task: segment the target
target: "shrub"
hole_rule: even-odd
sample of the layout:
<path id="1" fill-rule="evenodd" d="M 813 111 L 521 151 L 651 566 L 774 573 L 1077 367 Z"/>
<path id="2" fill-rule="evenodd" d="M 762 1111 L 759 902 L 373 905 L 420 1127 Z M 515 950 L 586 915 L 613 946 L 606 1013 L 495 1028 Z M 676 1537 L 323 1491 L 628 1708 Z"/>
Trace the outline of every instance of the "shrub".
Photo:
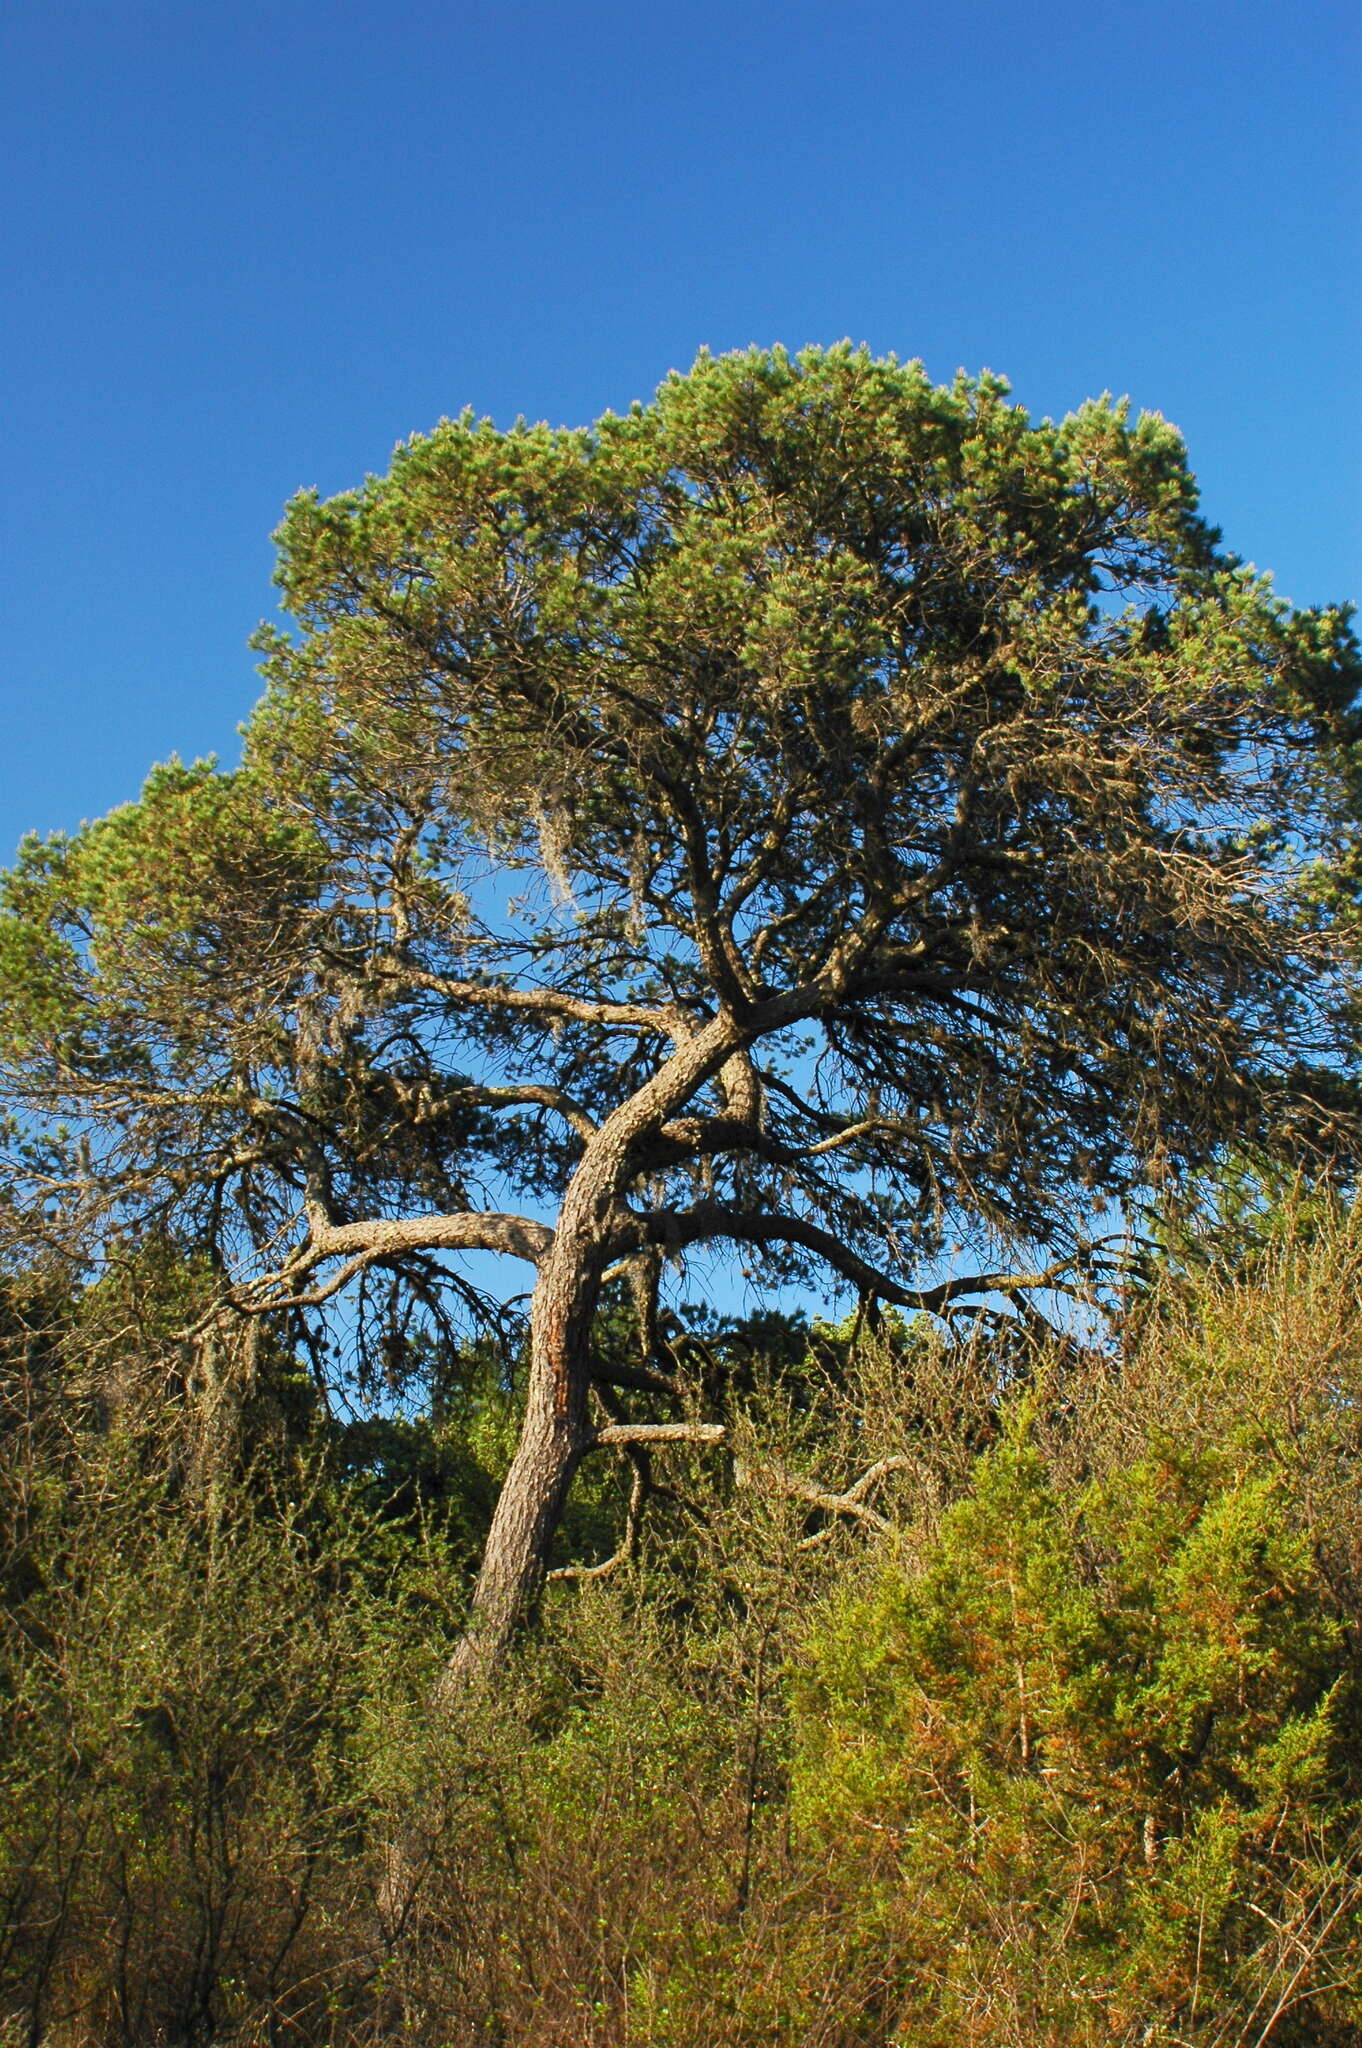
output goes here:
<path id="1" fill-rule="evenodd" d="M 1023 1406 L 916 1568 L 888 1558 L 870 1588 L 837 1601 L 817 1629 L 796 1701 L 795 1812 L 835 1865 L 840 1890 L 855 1904 L 861 1941 L 894 1957 L 884 2017 L 915 2048 L 965 2041 L 1004 2044 L 1350 2040 L 1362 2018 L 1362 1694 L 1358 1656 L 1308 1536 L 1293 1524 L 1287 1476 L 1267 1469 L 1224 1469 L 1197 1444 L 1164 1439 L 1127 1468 L 1081 1485 L 1065 1484 L 1047 1462 Z"/>

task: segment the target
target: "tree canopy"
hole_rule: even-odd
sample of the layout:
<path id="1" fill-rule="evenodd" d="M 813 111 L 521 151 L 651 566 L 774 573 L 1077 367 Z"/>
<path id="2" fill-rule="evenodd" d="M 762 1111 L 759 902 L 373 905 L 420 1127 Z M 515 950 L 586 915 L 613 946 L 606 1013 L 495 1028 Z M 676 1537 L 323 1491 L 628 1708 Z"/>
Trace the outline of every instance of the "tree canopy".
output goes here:
<path id="1" fill-rule="evenodd" d="M 920 368 L 844 348 L 704 357 L 631 412 L 578 432 L 459 418 L 398 448 L 388 475 L 332 500 L 301 494 L 281 527 L 279 579 L 295 630 L 261 632 L 267 684 L 236 772 L 171 764 L 133 804 L 72 838 L 29 844 L 5 888 L 3 1033 L 11 1094 L 31 1120 L 68 1120 L 76 1138 L 26 1157 L 43 1230 L 164 1231 L 203 1250 L 236 1307 L 310 1332 L 337 1299 L 371 1350 L 447 1326 L 451 1306 L 496 1313 L 464 1252 L 503 1253 L 534 1268 L 525 1424 L 483 1561 L 475 1638 L 495 1654 L 539 1579 L 573 1471 L 586 1451 L 707 1432 L 657 1314 L 659 1270 L 697 1245 L 730 1244 L 775 1278 L 822 1268 L 869 1299 L 911 1308 L 1008 1295 L 1077 1267 L 1120 1204 L 1238 1144 L 1319 1139 L 1344 993 L 1327 900 L 1310 873 L 1339 849 L 1359 664 L 1344 612 L 1291 610 L 1204 524 L 1178 432 L 1107 398 L 1035 424 L 991 375 L 935 388 Z M 601 1334 L 612 1282 L 630 1285 L 637 1335 L 630 1357 Z"/>

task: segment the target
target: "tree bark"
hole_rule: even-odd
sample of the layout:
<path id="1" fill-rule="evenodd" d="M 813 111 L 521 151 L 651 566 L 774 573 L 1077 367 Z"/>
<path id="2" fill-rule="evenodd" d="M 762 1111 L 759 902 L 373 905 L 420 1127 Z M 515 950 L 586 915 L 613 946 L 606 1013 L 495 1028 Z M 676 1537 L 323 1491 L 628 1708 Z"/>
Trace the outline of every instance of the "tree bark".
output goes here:
<path id="1" fill-rule="evenodd" d="M 494 1673 L 504 1660 L 518 1623 L 532 1610 L 547 1572 L 551 1546 L 574 1473 L 589 1438 L 586 1398 L 589 1376 L 588 1336 L 600 1281 L 591 1267 L 574 1271 L 572 1260 L 553 1255 L 535 1290 L 531 1314 L 531 1350 L 526 1412 L 515 1453 L 496 1504 L 474 1592 L 469 1625 L 444 1670 L 437 1691 L 437 1703 L 450 1700 L 467 1687 Z"/>

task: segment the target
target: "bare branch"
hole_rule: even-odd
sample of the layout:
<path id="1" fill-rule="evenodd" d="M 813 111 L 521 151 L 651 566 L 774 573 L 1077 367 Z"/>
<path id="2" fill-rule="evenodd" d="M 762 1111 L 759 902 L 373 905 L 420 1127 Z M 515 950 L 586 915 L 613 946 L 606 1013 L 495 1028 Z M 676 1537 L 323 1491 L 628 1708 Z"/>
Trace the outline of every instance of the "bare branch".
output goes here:
<path id="1" fill-rule="evenodd" d="M 860 1521 L 880 1533 L 888 1533 L 894 1524 L 865 1503 L 864 1496 L 879 1479 L 910 1464 L 906 1456 L 896 1455 L 878 1460 L 850 1486 L 840 1493 L 829 1492 L 815 1481 L 774 1463 L 749 1466 L 735 1461 L 734 1474 L 737 1485 L 767 1483 L 784 1496 L 802 1501 L 830 1516 L 844 1516 Z M 804 1539 L 804 1548 L 824 1539 L 825 1532 L 818 1532 L 815 1537 Z"/>
<path id="2" fill-rule="evenodd" d="M 377 1252 L 390 1257 L 407 1251 L 480 1250 L 504 1253 L 537 1265 L 552 1247 L 554 1234 L 547 1226 L 517 1214 L 470 1211 L 447 1214 L 429 1214 L 397 1219 L 378 1218 L 344 1225 L 330 1225 L 310 1216 L 311 1240 L 298 1261 L 289 1263 L 294 1271 L 299 1264 L 310 1266 L 326 1258 L 360 1252 Z"/>
<path id="3" fill-rule="evenodd" d="M 379 1218 L 343 1225 L 331 1225 L 311 1203 L 308 1209 L 310 1236 L 277 1271 L 250 1281 L 237 1291 L 236 1306 L 251 1313 L 321 1305 L 368 1266 L 422 1252 L 482 1250 L 503 1253 L 537 1265 L 552 1247 L 553 1233 L 548 1227 L 521 1216 L 491 1212 L 468 1212 L 397 1219 Z M 295 1284 L 333 1257 L 345 1262 L 323 1285 L 299 1293 Z"/>
<path id="4" fill-rule="evenodd" d="M 381 977 L 440 996 L 453 1003 L 470 1007 L 525 1012 L 542 1017 L 658 1033 L 679 1043 L 692 1036 L 695 1021 L 676 1006 L 659 1007 L 602 1000 L 589 1001 L 558 990 L 508 986 L 450 978 L 395 961 L 379 961 L 376 969 Z"/>
<path id="5" fill-rule="evenodd" d="M 597 1430 L 586 1445 L 586 1450 L 634 1445 L 686 1443 L 716 1445 L 725 1441 L 727 1430 L 724 1424 L 695 1422 L 661 1423 L 625 1422 L 608 1424 Z"/>
<path id="6" fill-rule="evenodd" d="M 812 1252 L 864 1293 L 913 1312 L 938 1313 L 956 1299 L 993 1294 L 1019 1295 L 1056 1286 L 1099 1247 L 1088 1244 L 1041 1270 L 957 1275 L 925 1288 L 910 1288 L 864 1260 L 829 1231 L 800 1217 L 732 1210 L 719 1203 L 702 1203 L 687 1211 L 664 1211 L 645 1217 L 629 1212 L 640 1242 L 654 1242 L 671 1252 L 696 1242 L 719 1237 L 757 1244 L 791 1243 Z"/>
<path id="7" fill-rule="evenodd" d="M 457 1089 L 455 1100 L 495 1109 L 523 1106 L 541 1106 L 559 1114 L 581 1138 L 588 1141 L 600 1127 L 587 1111 L 563 1090 L 546 1085 L 520 1084 L 511 1086 L 473 1085 Z"/>

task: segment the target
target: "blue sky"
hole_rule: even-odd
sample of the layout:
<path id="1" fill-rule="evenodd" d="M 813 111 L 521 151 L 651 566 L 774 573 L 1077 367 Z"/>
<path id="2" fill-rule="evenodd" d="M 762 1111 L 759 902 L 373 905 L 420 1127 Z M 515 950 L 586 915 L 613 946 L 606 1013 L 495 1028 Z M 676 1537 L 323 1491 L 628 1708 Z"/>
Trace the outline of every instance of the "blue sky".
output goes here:
<path id="1" fill-rule="evenodd" d="M 1186 432 L 1210 517 L 1298 603 L 1362 595 L 1362 20 L 1355 4 L 1205 0 L 1173 6 L 840 4 L 488 5 L 229 0 L 219 7 L 29 1 L 0 30 L 4 546 L 0 561 L 0 860 L 26 829 L 68 828 L 134 794 L 152 760 L 217 750 L 227 760 L 258 688 L 246 636 L 272 606 L 270 530 L 298 486 L 337 490 L 386 465 L 394 441 L 458 409 L 577 423 L 646 395 L 699 348 L 852 339 L 923 359 L 940 379 L 962 366 L 1003 371 L 1032 411 L 1057 413 L 1106 388 L 1163 411 Z"/>

